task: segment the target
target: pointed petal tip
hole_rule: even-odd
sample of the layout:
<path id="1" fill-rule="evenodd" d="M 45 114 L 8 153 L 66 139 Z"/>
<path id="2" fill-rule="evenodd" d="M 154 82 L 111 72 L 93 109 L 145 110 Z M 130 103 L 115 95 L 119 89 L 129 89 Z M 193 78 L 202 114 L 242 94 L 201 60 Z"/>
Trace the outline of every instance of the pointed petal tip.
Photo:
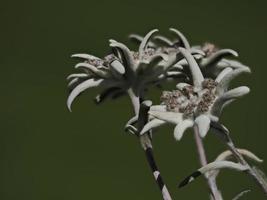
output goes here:
<path id="1" fill-rule="evenodd" d="M 175 140 L 179 142 L 182 138 L 184 134 L 184 132 L 179 132 L 178 134 L 175 130 L 174 135 Z"/>
<path id="2" fill-rule="evenodd" d="M 244 72 L 248 73 L 252 73 L 252 70 L 248 67 L 247 66 L 244 70 Z"/>
<path id="3" fill-rule="evenodd" d="M 145 50 L 146 49 L 150 39 L 153 34 L 158 31 L 158 29 L 154 29 L 150 31 L 145 35 L 145 36 L 142 41 L 139 47 L 139 56 L 142 56 Z"/>
<path id="4" fill-rule="evenodd" d="M 73 54 L 69 57 L 74 58 L 78 57 L 79 54 Z"/>
<path id="5" fill-rule="evenodd" d="M 132 34 L 134 33 L 130 34 L 129 33 L 128 38 L 132 38 L 136 36 L 136 34 Z"/>
<path id="6" fill-rule="evenodd" d="M 181 140 L 183 136 L 183 134 L 179 135 L 174 135 L 174 137 L 177 142 L 181 141 Z"/>
<path id="7" fill-rule="evenodd" d="M 174 130 L 174 136 L 177 141 L 180 141 L 184 134 L 187 129 L 192 127 L 193 125 L 193 121 L 189 119 L 185 119 L 187 120 L 182 120 L 181 122 L 177 124 Z"/>
<path id="8" fill-rule="evenodd" d="M 239 55 L 237 51 L 231 49 L 228 50 L 229 52 L 230 53 L 235 57 L 238 57 Z"/>
<path id="9" fill-rule="evenodd" d="M 210 128 L 210 118 L 206 115 L 201 115 L 197 117 L 195 121 L 195 123 L 197 126 L 200 137 L 203 138 L 206 136 Z"/>
<path id="10" fill-rule="evenodd" d="M 98 86 L 99 85 L 105 80 L 101 79 L 95 80 L 93 79 L 89 79 L 85 81 L 80 84 L 73 89 L 69 95 L 67 101 L 67 107 L 68 107 L 70 111 L 71 109 L 71 105 L 74 100 L 75 100 L 77 96 L 81 94 L 81 93 L 87 89 Z"/>
<path id="11" fill-rule="evenodd" d="M 228 93 L 233 95 L 233 97 L 231 95 L 230 98 L 233 98 L 241 97 L 249 93 L 250 92 L 250 88 L 246 86 L 242 86 L 232 89 L 225 93 L 225 94 L 229 94 Z"/>
<path id="12" fill-rule="evenodd" d="M 145 125 L 142 130 L 141 129 L 140 135 L 142 135 L 148 131 L 152 129 L 154 129 L 163 125 L 164 124 L 165 124 L 167 123 L 163 121 L 158 119 L 153 119 L 146 124 Z"/>
<path id="13" fill-rule="evenodd" d="M 71 103 L 72 102 L 67 101 L 67 107 L 70 113 L 71 111 L 72 113 Z"/>
<path id="14" fill-rule="evenodd" d="M 246 86 L 241 86 L 242 91 L 244 95 L 249 93 L 250 92 L 250 88 Z"/>
<path id="15" fill-rule="evenodd" d="M 153 29 L 149 32 L 154 32 L 152 33 L 157 32 L 159 31 L 159 29 L 155 29 L 157 28 Z"/>
<path id="16" fill-rule="evenodd" d="M 107 40 L 111 43 L 113 43 L 117 42 L 117 41 L 113 39 L 111 39 Z"/>
<path id="17" fill-rule="evenodd" d="M 238 52 L 232 49 L 221 49 L 216 52 L 215 53 L 215 54 L 218 53 L 218 55 L 231 55 L 235 57 L 238 57 L 239 56 Z"/>
<path id="18" fill-rule="evenodd" d="M 71 58 L 86 58 L 84 57 L 88 54 L 84 53 L 75 53 L 77 54 L 73 54 L 72 53 Z"/>

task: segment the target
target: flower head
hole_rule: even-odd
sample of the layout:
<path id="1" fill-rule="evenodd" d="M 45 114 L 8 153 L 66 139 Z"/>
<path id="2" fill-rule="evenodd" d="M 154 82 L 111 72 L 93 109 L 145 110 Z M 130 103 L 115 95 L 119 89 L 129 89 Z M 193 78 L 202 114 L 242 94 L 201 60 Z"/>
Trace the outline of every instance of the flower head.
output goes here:
<path id="1" fill-rule="evenodd" d="M 154 128 L 167 123 L 175 124 L 174 135 L 177 140 L 181 139 L 186 129 L 196 125 L 198 129 L 200 136 L 204 137 L 207 133 L 210 127 L 210 122 L 218 122 L 221 112 L 225 106 L 234 100 L 248 93 L 250 88 L 243 86 L 228 90 L 230 81 L 243 72 L 250 72 L 249 68 L 242 68 L 234 70 L 230 67 L 226 68 L 214 79 L 208 78 L 204 78 L 199 66 L 195 59 L 187 49 L 179 48 L 180 51 L 188 63 L 188 64 L 192 79 L 192 84 L 182 83 L 177 84 L 177 90 L 163 92 L 161 99 L 162 103 L 161 105 L 151 106 L 149 113 L 152 118 L 152 120 L 146 124 L 141 132 L 141 135 L 149 130 L 149 129 Z"/>
<path id="2" fill-rule="evenodd" d="M 170 68 L 178 59 L 175 53 L 168 55 L 153 48 L 149 47 L 150 37 L 159 30 L 151 30 L 141 41 L 138 51 L 131 51 L 128 47 L 121 43 L 114 40 L 110 40 L 110 46 L 113 53 L 108 55 L 102 59 L 88 54 L 75 54 L 71 57 L 82 59 L 84 61 L 79 63 L 74 67 L 77 69 L 82 69 L 81 73 L 72 74 L 66 78 L 70 81 L 68 85 L 71 91 L 67 101 L 68 108 L 71 109 L 71 104 L 78 95 L 89 88 L 100 87 L 104 88 L 104 91 L 96 97 L 96 102 L 99 103 L 108 97 L 112 97 L 113 98 L 126 92 L 131 91 L 131 95 L 137 98 L 141 97 L 149 85 L 157 84 L 166 79 L 179 77 L 183 73 L 176 71 L 169 72 Z"/>
<path id="3" fill-rule="evenodd" d="M 175 34 L 175 39 L 171 40 L 166 37 L 160 35 L 156 35 L 153 39 L 155 39 L 148 44 L 159 51 L 167 53 L 172 52 L 178 52 L 180 47 L 182 47 L 190 51 L 196 60 L 203 74 L 207 77 L 214 78 L 224 69 L 230 67 L 233 69 L 246 68 L 248 67 L 242 64 L 242 63 L 237 61 L 233 59 L 229 59 L 229 57 L 237 57 L 238 53 L 231 49 L 221 49 L 212 43 L 206 42 L 202 45 L 197 45 L 191 46 L 187 38 L 181 32 L 174 28 L 170 28 L 170 31 Z M 189 68 L 186 59 L 181 59 L 173 66 L 187 74 Z M 130 37 L 136 41 L 142 41 L 142 37 L 133 33 Z"/>

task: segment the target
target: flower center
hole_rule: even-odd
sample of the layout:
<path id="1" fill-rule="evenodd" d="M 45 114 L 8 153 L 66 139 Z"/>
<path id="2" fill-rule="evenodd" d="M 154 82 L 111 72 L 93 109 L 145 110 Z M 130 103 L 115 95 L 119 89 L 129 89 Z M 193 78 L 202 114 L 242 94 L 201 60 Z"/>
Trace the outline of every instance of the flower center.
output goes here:
<path id="1" fill-rule="evenodd" d="M 196 91 L 194 87 L 190 85 L 184 86 L 182 90 L 166 91 L 164 91 L 161 97 L 161 101 L 162 101 L 164 105 L 166 105 L 168 111 L 177 112 L 183 113 L 185 116 L 192 115 L 199 113 L 204 113 L 208 111 L 212 105 L 216 97 L 215 91 L 217 84 L 218 83 L 211 79 L 205 79 L 202 83 L 202 88 L 199 92 L 194 92 Z"/>
<path id="2" fill-rule="evenodd" d="M 144 60 L 145 60 L 149 58 L 155 54 L 156 53 L 154 48 L 147 48 L 143 53 L 142 57 L 140 58 Z M 139 52 L 133 51 L 132 52 L 132 53 L 134 60 L 139 61 L 140 57 L 139 59 Z"/>

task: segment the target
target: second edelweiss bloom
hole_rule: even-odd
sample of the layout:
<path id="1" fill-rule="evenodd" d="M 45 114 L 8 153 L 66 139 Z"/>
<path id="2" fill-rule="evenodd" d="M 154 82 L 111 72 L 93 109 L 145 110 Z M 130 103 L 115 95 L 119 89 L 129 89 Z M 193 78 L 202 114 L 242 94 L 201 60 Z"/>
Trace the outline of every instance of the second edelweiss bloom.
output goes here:
<path id="1" fill-rule="evenodd" d="M 248 68 L 240 62 L 230 58 L 234 58 L 238 57 L 238 53 L 231 49 L 221 49 L 212 43 L 206 42 L 202 45 L 195 45 L 191 46 L 190 43 L 183 33 L 176 29 L 170 27 L 170 31 L 177 37 L 173 40 L 169 39 L 166 37 L 159 35 L 153 37 L 154 41 L 150 41 L 148 45 L 154 48 L 159 51 L 165 52 L 166 53 L 175 52 L 179 51 L 179 47 L 183 47 L 191 52 L 191 53 L 196 60 L 201 70 L 205 77 L 209 77 L 213 78 L 217 76 L 224 68 L 230 67 L 233 69 Z M 184 59 L 180 59 L 173 67 L 182 71 L 187 75 L 188 69 L 188 62 Z M 132 39 L 139 42 L 142 41 L 143 37 L 135 34 L 130 35 L 131 40 Z"/>
<path id="2" fill-rule="evenodd" d="M 167 123 L 175 124 L 174 135 L 177 140 L 181 139 L 186 129 L 194 126 L 195 125 L 198 129 L 200 136 L 204 137 L 207 133 L 210 127 L 211 122 L 218 123 L 221 112 L 223 108 L 237 98 L 249 93 L 249 88 L 245 86 L 238 87 L 230 90 L 228 88 L 230 81 L 243 72 L 250 72 L 250 68 L 242 68 L 234 70 L 231 68 L 226 68 L 214 79 L 205 79 L 196 61 L 189 51 L 183 48 L 178 48 L 188 63 L 192 78 L 192 85 L 185 83 L 181 83 L 177 84 L 177 90 L 171 91 L 172 92 L 165 91 L 161 97 L 162 103 L 161 105 L 156 105 L 151 107 L 149 113 L 152 119 L 144 127 L 141 133 L 142 134 L 153 128 L 160 126 Z"/>
<path id="3" fill-rule="evenodd" d="M 149 41 L 152 35 L 159 30 L 156 29 L 149 32 L 143 39 L 139 46 L 138 51 L 131 51 L 128 47 L 121 43 L 114 40 L 110 40 L 110 46 L 113 53 L 106 56 L 102 59 L 88 54 L 76 54 L 72 56 L 83 60 L 74 67 L 77 69 L 81 69 L 83 72 L 72 74 L 66 78 L 70 81 L 68 86 L 71 90 L 67 103 L 69 109 L 71 110 L 71 104 L 77 96 L 86 90 L 95 87 L 101 87 L 105 90 L 95 98 L 96 102 L 99 103 L 108 97 L 116 97 L 127 92 L 131 97 L 133 102 L 137 102 L 143 95 L 148 86 L 158 84 L 167 79 L 173 79 L 181 76 L 183 73 L 176 71 L 169 71 L 170 67 L 177 61 L 177 57 L 175 53 L 168 55 L 161 52 L 156 52 L 155 49 L 149 47 Z"/>

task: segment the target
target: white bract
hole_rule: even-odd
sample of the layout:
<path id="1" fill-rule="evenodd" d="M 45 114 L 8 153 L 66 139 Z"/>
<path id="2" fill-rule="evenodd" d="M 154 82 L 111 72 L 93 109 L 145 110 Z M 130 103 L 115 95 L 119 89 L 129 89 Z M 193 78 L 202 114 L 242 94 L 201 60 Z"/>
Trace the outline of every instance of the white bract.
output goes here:
<path id="1" fill-rule="evenodd" d="M 167 123 L 175 124 L 174 135 L 177 140 L 180 140 L 186 130 L 191 127 L 196 126 L 201 137 L 205 137 L 210 127 L 210 123 L 219 123 L 219 117 L 223 108 L 234 100 L 248 93 L 249 92 L 249 88 L 245 86 L 238 87 L 233 89 L 228 90 L 230 81 L 232 80 L 241 73 L 250 71 L 249 67 L 244 67 L 237 69 L 232 69 L 231 67 L 227 67 L 219 73 L 215 79 L 205 78 L 204 77 L 197 62 L 190 52 L 190 51 L 184 48 L 179 48 L 179 50 L 184 57 L 188 64 L 190 75 L 192 78 L 192 84 L 182 83 L 177 84 L 177 90 L 171 91 L 172 92 L 164 91 L 161 99 L 163 104 L 159 105 L 151 106 L 149 113 L 152 119 L 146 124 L 141 132 L 142 135 L 149 130 Z"/>

